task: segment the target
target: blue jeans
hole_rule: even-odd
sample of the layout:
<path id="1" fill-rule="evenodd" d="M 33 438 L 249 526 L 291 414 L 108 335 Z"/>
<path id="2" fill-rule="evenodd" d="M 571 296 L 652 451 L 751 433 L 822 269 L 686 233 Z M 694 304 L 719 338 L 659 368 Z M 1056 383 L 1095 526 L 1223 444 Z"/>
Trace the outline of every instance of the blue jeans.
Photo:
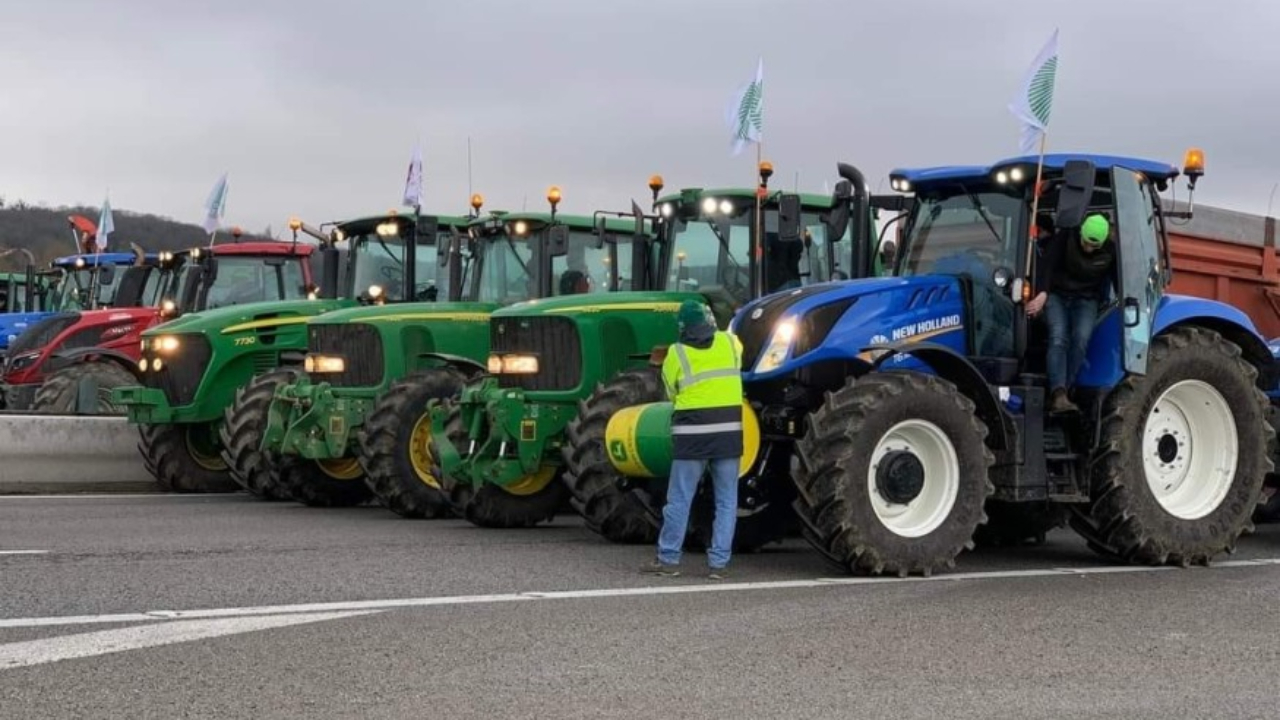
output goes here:
<path id="1" fill-rule="evenodd" d="M 658 542 L 658 560 L 664 564 L 676 565 L 680 561 L 693 499 L 706 466 L 710 462 L 713 485 L 715 510 L 711 545 L 707 552 L 709 567 L 716 569 L 724 568 L 729 563 L 736 520 L 739 458 L 709 460 L 673 460 L 666 503 L 663 510 L 663 523 Z"/>
<path id="2" fill-rule="evenodd" d="M 1049 346 L 1047 358 L 1047 371 L 1050 390 L 1065 389 L 1072 386 L 1083 363 L 1099 309 L 1099 302 L 1094 299 L 1063 296 L 1050 293 L 1045 304 L 1045 316 L 1049 333 Z"/>

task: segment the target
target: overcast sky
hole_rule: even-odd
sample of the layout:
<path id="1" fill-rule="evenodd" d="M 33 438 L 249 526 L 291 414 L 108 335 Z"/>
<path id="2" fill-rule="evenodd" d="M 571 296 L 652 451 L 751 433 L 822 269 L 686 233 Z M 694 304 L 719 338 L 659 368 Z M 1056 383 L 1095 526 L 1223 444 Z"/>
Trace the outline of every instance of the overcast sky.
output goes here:
<path id="1" fill-rule="evenodd" d="M 1198 201 L 1262 214 L 1280 174 L 1280 143 L 1276 143 L 1279 2 L 1160 0 L 1041 2 L 990 0 L 892 2 L 888 0 L 547 0 L 528 2 L 417 0 L 218 0 L 43 0 L 9 4 L 0 32 L 0 196 L 54 204 L 98 204 L 109 188 L 112 205 L 199 222 L 208 191 L 222 171 L 231 173 L 226 223 L 279 229 L 295 213 L 313 223 L 385 210 L 398 205 L 408 158 L 419 137 L 424 149 L 427 209 L 463 213 L 468 195 L 467 138 L 471 137 L 475 188 L 493 209 L 542 209 L 547 185 L 561 185 L 566 212 L 629 208 L 629 199 L 645 200 L 648 175 L 663 173 L 669 188 L 751 183 L 755 152 L 732 157 L 723 116 L 730 97 L 765 58 L 764 152 L 777 168 L 775 183 L 821 191 L 841 160 L 860 166 L 875 190 L 893 167 L 988 162 L 1017 153 L 1018 126 L 1006 108 L 1034 56 L 1056 27 L 1060 29 L 1060 66 L 1049 136 L 1049 148 L 1135 155 L 1179 163 L 1186 146 L 1203 146 L 1208 162 Z"/>

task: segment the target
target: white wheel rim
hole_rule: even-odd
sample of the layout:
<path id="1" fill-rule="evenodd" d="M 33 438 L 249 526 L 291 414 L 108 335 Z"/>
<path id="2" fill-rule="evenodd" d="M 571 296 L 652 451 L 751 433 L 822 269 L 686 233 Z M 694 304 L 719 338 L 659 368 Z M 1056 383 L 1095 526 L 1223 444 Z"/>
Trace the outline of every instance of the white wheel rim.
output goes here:
<path id="1" fill-rule="evenodd" d="M 1230 406 L 1220 393 L 1209 384 L 1196 380 L 1185 380 L 1170 386 L 1154 404 L 1144 424 L 1142 443 L 1144 469 L 1148 486 L 1157 501 L 1171 515 L 1184 520 L 1193 520 L 1204 517 L 1217 509 L 1228 493 L 1233 483 L 1239 450 L 1239 442 Z"/>
<path id="2" fill-rule="evenodd" d="M 959 463 L 954 446 L 948 437 L 938 426 L 923 420 L 906 420 L 895 425 L 881 437 L 873 452 L 867 477 L 869 495 L 874 512 L 882 524 L 896 535 L 912 538 L 925 536 L 938 528 L 950 514 L 958 495 L 960 479 Z M 906 504 L 892 502 L 882 495 L 877 483 L 877 473 L 881 462 L 890 452 L 909 452 L 916 456 L 923 468 L 924 481 L 920 492 Z"/>

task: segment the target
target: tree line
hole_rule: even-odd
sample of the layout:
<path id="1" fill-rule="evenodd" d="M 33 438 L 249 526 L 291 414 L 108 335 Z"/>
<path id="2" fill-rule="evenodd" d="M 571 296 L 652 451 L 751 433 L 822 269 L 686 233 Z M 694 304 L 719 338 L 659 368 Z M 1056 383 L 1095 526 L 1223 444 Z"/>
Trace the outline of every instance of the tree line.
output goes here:
<path id="1" fill-rule="evenodd" d="M 69 216 L 80 215 L 97 224 L 101 208 L 78 206 L 42 207 L 20 201 L 0 201 L 0 271 L 19 271 L 25 269 L 27 261 L 26 254 L 19 252 L 4 253 L 10 249 L 24 248 L 33 255 L 38 266 L 47 266 L 52 259 L 77 253 L 76 241 L 68 221 Z M 130 243 L 135 243 L 148 252 L 167 250 L 173 251 L 207 245 L 210 237 L 199 225 L 177 221 L 163 216 L 112 208 L 114 229 L 108 236 L 108 251 L 130 251 Z M 245 232 L 240 241 L 258 241 L 272 239 L 269 228 L 260 233 Z M 229 228 L 219 230 L 216 241 L 220 243 L 234 240 Z"/>

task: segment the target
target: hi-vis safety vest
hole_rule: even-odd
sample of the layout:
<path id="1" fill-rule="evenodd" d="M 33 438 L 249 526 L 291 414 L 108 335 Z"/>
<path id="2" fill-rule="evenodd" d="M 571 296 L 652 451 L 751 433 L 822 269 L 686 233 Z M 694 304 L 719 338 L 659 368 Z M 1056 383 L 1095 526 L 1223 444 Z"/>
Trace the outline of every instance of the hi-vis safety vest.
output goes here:
<path id="1" fill-rule="evenodd" d="M 741 346 L 738 340 L 727 332 L 717 331 L 710 347 L 701 349 L 680 343 L 671 346 L 663 363 L 662 376 L 674 408 L 672 419 L 673 459 L 705 459 L 738 458 L 743 453 L 742 424 L 743 388 L 741 378 Z"/>

